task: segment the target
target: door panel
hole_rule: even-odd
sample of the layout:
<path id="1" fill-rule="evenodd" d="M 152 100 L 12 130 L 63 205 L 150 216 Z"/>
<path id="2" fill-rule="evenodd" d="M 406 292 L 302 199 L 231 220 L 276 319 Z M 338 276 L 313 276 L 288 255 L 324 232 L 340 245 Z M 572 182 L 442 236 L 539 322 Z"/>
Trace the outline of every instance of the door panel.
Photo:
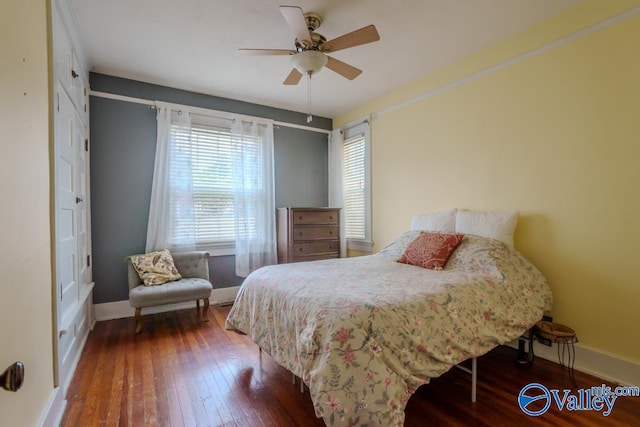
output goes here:
<path id="1" fill-rule="evenodd" d="M 58 371 L 58 379 L 60 383 L 65 383 L 69 374 L 69 362 L 65 363 L 69 349 L 73 346 L 74 336 L 68 329 L 72 325 L 74 308 L 78 300 L 78 221 L 76 200 L 78 188 L 78 135 L 77 120 L 72 103 L 62 86 L 58 82 L 56 96 L 57 102 L 55 124 L 55 175 L 56 179 L 55 198 L 56 281 L 56 325 L 57 329 L 56 340 Z"/>
<path id="2" fill-rule="evenodd" d="M 87 172 L 88 152 L 85 148 L 85 141 L 88 141 L 84 124 L 81 117 L 76 112 L 74 137 L 76 148 L 76 162 L 75 166 L 77 183 L 76 184 L 76 195 L 77 241 L 78 286 L 81 287 L 89 283 L 87 257 L 89 253 L 88 242 L 87 211 L 86 207 L 88 202 L 87 184 L 88 180 Z"/>

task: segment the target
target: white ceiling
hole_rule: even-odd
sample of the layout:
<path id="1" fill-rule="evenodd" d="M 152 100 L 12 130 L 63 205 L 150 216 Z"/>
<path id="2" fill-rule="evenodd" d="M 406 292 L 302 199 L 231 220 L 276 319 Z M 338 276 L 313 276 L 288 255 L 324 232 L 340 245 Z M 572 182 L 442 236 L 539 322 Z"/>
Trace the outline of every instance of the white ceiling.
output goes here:
<path id="1" fill-rule="evenodd" d="M 304 79 L 296 86 L 283 86 L 282 82 L 291 69 L 288 56 L 245 56 L 238 53 L 238 48 L 260 48 L 293 49 L 293 37 L 278 7 L 283 1 L 267 0 L 73 0 L 92 71 L 218 96 L 303 112 L 307 110 L 307 85 Z M 381 41 L 336 52 L 331 55 L 364 71 L 352 82 L 325 68 L 312 79 L 312 114 L 332 118 L 382 94 L 436 70 L 563 11 L 582 0 L 299 0 L 283 4 L 300 6 L 304 11 L 319 13 L 324 21 L 316 31 L 330 39 L 371 24 L 377 26 Z"/>

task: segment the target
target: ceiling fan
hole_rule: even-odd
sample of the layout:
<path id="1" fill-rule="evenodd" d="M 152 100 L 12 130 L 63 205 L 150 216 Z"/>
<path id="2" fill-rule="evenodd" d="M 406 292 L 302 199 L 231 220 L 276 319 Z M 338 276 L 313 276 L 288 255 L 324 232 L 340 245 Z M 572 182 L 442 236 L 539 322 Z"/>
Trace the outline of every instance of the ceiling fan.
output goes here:
<path id="1" fill-rule="evenodd" d="M 381 39 L 374 25 L 370 25 L 327 41 L 325 37 L 314 31 L 322 24 L 322 18 L 316 13 L 304 13 L 300 7 L 294 6 L 280 6 L 280 10 L 295 37 L 295 50 L 281 49 L 238 49 L 242 53 L 252 55 L 290 55 L 293 68 L 284 81 L 284 85 L 297 85 L 303 75 L 311 76 L 321 70 L 324 66 L 350 80 L 356 79 L 363 71 L 326 54 L 377 41 Z"/>

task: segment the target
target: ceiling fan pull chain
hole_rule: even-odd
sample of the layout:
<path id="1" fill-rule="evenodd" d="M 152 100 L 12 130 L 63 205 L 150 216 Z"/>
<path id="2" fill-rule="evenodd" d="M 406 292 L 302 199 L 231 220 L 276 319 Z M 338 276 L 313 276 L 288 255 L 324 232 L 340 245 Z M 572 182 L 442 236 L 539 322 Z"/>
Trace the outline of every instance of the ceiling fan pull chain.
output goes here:
<path id="1" fill-rule="evenodd" d="M 307 123 L 309 123 L 312 121 L 311 108 L 311 77 L 312 77 L 311 73 L 308 74 L 308 84 L 307 93 L 308 97 L 307 108 L 308 112 L 307 119 Z"/>

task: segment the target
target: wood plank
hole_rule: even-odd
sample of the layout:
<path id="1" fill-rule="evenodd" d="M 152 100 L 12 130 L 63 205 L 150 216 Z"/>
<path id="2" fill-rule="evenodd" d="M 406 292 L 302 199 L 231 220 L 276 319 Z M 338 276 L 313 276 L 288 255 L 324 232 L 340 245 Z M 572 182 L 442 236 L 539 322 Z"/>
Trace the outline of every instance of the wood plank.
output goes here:
<path id="1" fill-rule="evenodd" d="M 67 395 L 68 402 L 61 426 L 85 426 L 108 425 L 134 426 L 143 425 L 176 426 L 208 425 L 229 426 L 324 426 L 323 420 L 316 418 L 308 391 L 300 393 L 298 384 L 292 384 L 290 374 L 244 335 L 224 330 L 225 320 L 230 308 L 211 306 L 209 323 L 197 323 L 194 309 L 144 316 L 144 330 L 135 336 L 133 318 L 98 322 L 90 334 Z M 523 367 L 515 362 L 515 349 L 499 347 L 478 359 L 478 402 L 470 403 L 470 376 L 455 368 L 418 389 L 407 404 L 405 426 L 443 425 L 498 426 L 522 425 L 593 426 L 619 426 L 640 425 L 640 397 L 619 397 L 610 416 L 606 417 L 596 411 L 559 411 L 554 405 L 541 417 L 528 417 L 517 406 L 517 395 L 524 386 L 532 382 L 538 382 L 551 389 L 578 389 L 612 383 L 576 371 L 577 387 L 571 387 L 567 371 L 555 363 L 537 358 L 532 366 Z"/>

